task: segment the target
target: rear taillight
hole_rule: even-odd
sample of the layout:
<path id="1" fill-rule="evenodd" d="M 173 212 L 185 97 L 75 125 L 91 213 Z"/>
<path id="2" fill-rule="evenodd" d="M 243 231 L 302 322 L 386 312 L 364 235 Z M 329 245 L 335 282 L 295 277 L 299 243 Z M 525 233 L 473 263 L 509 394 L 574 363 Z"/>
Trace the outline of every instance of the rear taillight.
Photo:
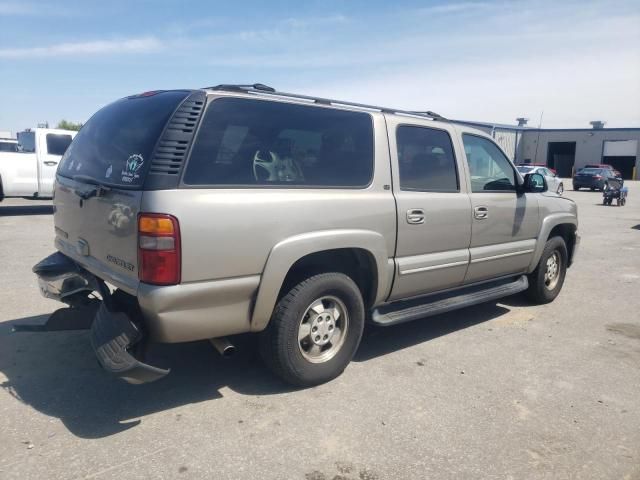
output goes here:
<path id="1" fill-rule="evenodd" d="M 140 281 L 151 284 L 160 285 L 171 285 L 180 283 L 181 277 L 181 252 L 179 224 L 176 218 L 170 215 L 150 213 L 144 213 L 138 215 L 138 269 Z"/>
<path id="2" fill-rule="evenodd" d="M 602 179 L 602 176 L 600 175 L 594 175 L 593 178 L 598 180 Z"/>

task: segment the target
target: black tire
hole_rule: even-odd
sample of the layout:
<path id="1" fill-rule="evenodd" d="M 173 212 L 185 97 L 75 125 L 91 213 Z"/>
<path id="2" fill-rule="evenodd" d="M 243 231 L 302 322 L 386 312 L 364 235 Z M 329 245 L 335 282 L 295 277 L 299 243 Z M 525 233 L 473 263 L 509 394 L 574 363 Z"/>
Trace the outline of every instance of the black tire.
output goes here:
<path id="1" fill-rule="evenodd" d="M 603 197 L 603 205 L 605 205 L 605 207 L 608 203 L 608 199 L 605 197 Z"/>
<path id="2" fill-rule="evenodd" d="M 557 194 L 559 195 L 563 195 L 564 189 L 563 183 L 560 183 L 557 190 Z"/>
<path id="3" fill-rule="evenodd" d="M 552 302 L 558 295 L 563 285 L 566 273 L 568 257 L 567 248 L 565 242 L 562 237 L 555 237 L 551 238 L 547 241 L 537 266 L 532 273 L 528 275 L 529 285 L 526 294 L 530 301 L 537 304 L 544 304 Z M 557 251 L 560 261 L 558 272 L 558 278 L 554 288 L 550 289 L 545 282 L 545 276 L 547 269 L 547 260 Z"/>
<path id="4" fill-rule="evenodd" d="M 365 321 L 365 310 L 361 292 L 351 278 L 341 273 L 323 273 L 311 277 L 301 282 L 289 290 L 277 303 L 268 326 L 260 335 L 260 353 L 267 366 L 277 375 L 290 384 L 302 387 L 314 386 L 332 380 L 341 374 L 350 362 L 358 347 L 361 339 Z M 298 338 L 298 332 L 302 318 L 307 310 L 316 300 L 326 296 L 337 297 L 346 307 L 348 322 L 344 341 L 333 357 L 320 363 L 312 363 L 303 356 Z"/>
<path id="5" fill-rule="evenodd" d="M 595 191 L 596 189 L 596 187 L 590 187 L 591 192 L 592 191 Z"/>
<path id="6" fill-rule="evenodd" d="M 574 185 L 573 186 L 573 190 L 575 191 L 579 191 L 581 187 Z"/>

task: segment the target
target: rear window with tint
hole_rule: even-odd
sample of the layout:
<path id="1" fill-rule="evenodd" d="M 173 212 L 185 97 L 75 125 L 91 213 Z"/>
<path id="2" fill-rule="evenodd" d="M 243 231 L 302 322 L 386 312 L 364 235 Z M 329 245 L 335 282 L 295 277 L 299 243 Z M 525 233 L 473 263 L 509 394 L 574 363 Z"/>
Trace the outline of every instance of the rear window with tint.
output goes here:
<path id="1" fill-rule="evenodd" d="M 3 152 L 16 152 L 17 150 L 17 143 L 8 142 L 4 142 L 0 141 L 0 151 Z"/>
<path id="2" fill-rule="evenodd" d="M 87 176 L 106 184 L 136 187 L 141 186 L 149 166 L 150 158 L 156 143 L 171 115 L 181 102 L 190 93 L 186 91 L 166 91 L 147 96 L 134 96 L 119 100 L 105 107 L 92 116 L 75 137 L 61 161 L 58 174 L 71 178 L 78 175 Z"/>
<path id="3" fill-rule="evenodd" d="M 261 186 L 276 185 L 298 187 L 366 187 L 370 182 L 373 174 L 374 142 L 371 116 L 367 113 L 260 100 L 223 98 L 214 101 L 207 110 L 198 133 L 183 180 L 188 185 L 235 186 Z"/>
<path id="4" fill-rule="evenodd" d="M 585 169 L 581 169 L 578 173 L 580 174 L 589 175 L 593 175 L 600 174 L 602 173 L 602 169 L 588 168 L 583 168 Z"/>
<path id="5" fill-rule="evenodd" d="M 31 153 L 35 152 L 35 132 L 31 131 L 26 131 L 17 133 L 19 147 L 19 151 L 24 152 Z"/>
<path id="6" fill-rule="evenodd" d="M 46 134 L 47 153 L 51 155 L 57 155 L 62 156 L 65 152 L 70 144 L 72 140 L 71 135 L 59 134 Z"/>

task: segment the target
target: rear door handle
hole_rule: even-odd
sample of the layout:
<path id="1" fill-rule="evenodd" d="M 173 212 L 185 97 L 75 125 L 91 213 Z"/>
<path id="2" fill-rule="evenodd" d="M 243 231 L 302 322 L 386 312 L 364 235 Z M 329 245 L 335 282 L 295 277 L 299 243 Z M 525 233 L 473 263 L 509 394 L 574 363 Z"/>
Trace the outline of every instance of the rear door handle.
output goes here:
<path id="1" fill-rule="evenodd" d="M 474 208 L 474 216 L 475 218 L 480 220 L 488 218 L 489 210 L 488 212 L 488 207 L 484 206 L 478 206 Z"/>
<path id="2" fill-rule="evenodd" d="M 58 164 L 58 162 L 54 161 L 45 161 L 44 164 L 48 166 L 53 166 Z"/>
<path id="3" fill-rule="evenodd" d="M 407 223 L 412 224 L 423 224 L 425 220 L 424 209 L 409 209 L 406 214 Z"/>

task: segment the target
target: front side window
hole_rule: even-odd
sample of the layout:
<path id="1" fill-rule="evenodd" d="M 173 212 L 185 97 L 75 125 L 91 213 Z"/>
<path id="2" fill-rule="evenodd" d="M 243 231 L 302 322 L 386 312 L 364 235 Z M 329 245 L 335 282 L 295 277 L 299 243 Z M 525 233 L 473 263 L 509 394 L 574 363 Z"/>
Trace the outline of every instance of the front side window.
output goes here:
<path id="1" fill-rule="evenodd" d="M 463 142 L 470 173 L 472 193 L 495 191 L 516 191 L 515 173 L 508 159 L 492 141 L 475 135 L 467 134 L 463 134 Z"/>
<path id="2" fill-rule="evenodd" d="M 363 187 L 369 184 L 373 175 L 373 130 L 371 116 L 366 113 L 268 101 L 233 98 L 222 98 L 212 102 L 205 114 L 197 136 L 183 180 L 186 185 L 252 186 L 271 185 L 313 187 Z"/>
<path id="3" fill-rule="evenodd" d="M 55 155 L 62 156 L 70 144 L 72 140 L 71 135 L 57 134 L 47 134 L 46 137 L 47 153 L 51 155 Z"/>
<path id="4" fill-rule="evenodd" d="M 445 131 L 415 126 L 400 126 L 397 130 L 397 140 L 400 186 L 402 190 L 409 190 L 439 192 L 457 192 L 459 189 L 455 158 L 449 134 Z"/>

